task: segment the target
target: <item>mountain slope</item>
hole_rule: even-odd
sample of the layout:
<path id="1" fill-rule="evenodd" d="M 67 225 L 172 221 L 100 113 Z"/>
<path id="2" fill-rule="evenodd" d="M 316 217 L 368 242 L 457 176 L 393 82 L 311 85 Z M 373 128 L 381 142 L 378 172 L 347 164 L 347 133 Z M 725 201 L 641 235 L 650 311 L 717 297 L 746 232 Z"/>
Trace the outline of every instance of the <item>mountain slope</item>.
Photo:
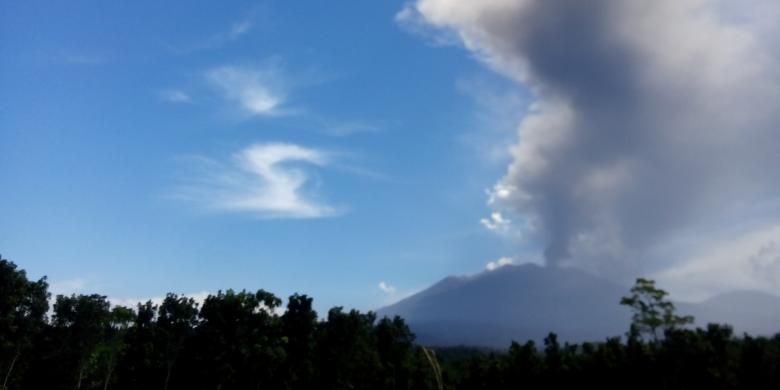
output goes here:
<path id="1" fill-rule="evenodd" d="M 630 312 L 618 304 L 627 288 L 573 269 L 557 269 L 528 265 L 502 267 L 496 270 L 462 278 L 449 277 L 421 292 L 390 306 L 378 310 L 379 315 L 399 315 L 406 319 L 422 343 L 440 345 L 455 345 L 460 344 L 499 347 L 506 347 L 511 340 L 543 339 L 550 331 L 556 332 L 562 339 L 576 341 L 592 339 L 602 339 L 606 335 L 621 335 L 628 327 Z"/>
<path id="2" fill-rule="evenodd" d="M 629 309 L 619 304 L 620 298 L 628 294 L 629 288 L 575 269 L 543 267 L 527 264 L 501 268 L 467 277 L 447 277 L 429 288 L 394 304 L 377 310 L 379 316 L 401 315 L 407 321 L 421 343 L 429 345 L 467 345 L 506 348 L 512 340 L 523 341 L 531 339 L 539 342 L 550 332 L 555 332 L 563 340 L 575 342 L 603 340 L 607 337 L 624 335 L 629 326 L 631 313 Z M 677 303 L 678 313 L 695 315 L 698 326 L 713 322 L 734 324 L 737 333 L 770 334 L 780 329 L 780 298 L 758 292 L 735 292 L 717 296 L 699 304 Z"/>

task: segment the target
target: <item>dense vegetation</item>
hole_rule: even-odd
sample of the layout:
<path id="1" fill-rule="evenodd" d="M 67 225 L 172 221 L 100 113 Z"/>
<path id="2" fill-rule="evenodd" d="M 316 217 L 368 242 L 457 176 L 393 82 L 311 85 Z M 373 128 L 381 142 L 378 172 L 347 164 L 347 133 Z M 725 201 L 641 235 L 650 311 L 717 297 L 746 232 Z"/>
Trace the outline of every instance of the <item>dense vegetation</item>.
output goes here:
<path id="1" fill-rule="evenodd" d="M 57 295 L 50 310 L 46 279 L 31 281 L 12 261 L 0 260 L 0 389 L 453 389 L 499 389 L 576 387 L 679 389 L 780 388 L 780 335 L 771 338 L 735 337 L 728 326 L 711 325 L 704 329 L 685 328 L 691 319 L 674 315 L 674 308 L 652 282 L 641 279 L 622 303 L 635 311 L 634 322 L 624 338 L 617 337 L 600 343 L 562 344 L 551 333 L 539 348 L 532 342 L 512 344 L 508 351 L 489 351 L 466 348 L 430 349 L 415 345 L 412 333 L 401 318 L 377 319 L 374 314 L 333 308 L 320 321 L 312 308 L 312 299 L 304 295 L 291 295 L 284 311 L 281 300 L 268 292 L 227 291 L 211 295 L 200 305 L 190 298 L 170 294 L 158 305 L 148 301 L 134 308 L 112 307 L 104 295 Z"/>

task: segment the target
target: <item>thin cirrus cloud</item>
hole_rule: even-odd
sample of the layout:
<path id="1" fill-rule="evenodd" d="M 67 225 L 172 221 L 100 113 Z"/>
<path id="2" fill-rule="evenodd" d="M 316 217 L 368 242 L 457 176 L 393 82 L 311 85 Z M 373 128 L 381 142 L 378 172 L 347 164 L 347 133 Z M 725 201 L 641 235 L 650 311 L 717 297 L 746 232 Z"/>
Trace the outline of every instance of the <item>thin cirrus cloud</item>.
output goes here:
<path id="1" fill-rule="evenodd" d="M 232 24 L 228 30 L 213 35 L 204 41 L 184 51 L 185 52 L 204 50 L 217 49 L 237 40 L 250 32 L 253 26 L 253 22 L 249 19 L 245 19 Z"/>
<path id="2" fill-rule="evenodd" d="M 167 45 L 169 50 L 175 54 L 182 55 L 190 54 L 195 52 L 218 49 L 238 40 L 244 36 L 250 33 L 254 26 L 253 17 L 249 16 L 230 25 L 230 27 L 222 31 L 216 33 L 196 43 L 182 46 L 174 45 Z"/>
<path id="3" fill-rule="evenodd" d="M 302 165 L 324 167 L 330 162 L 328 154 L 322 151 L 288 143 L 261 143 L 251 145 L 233 155 L 227 163 L 204 157 L 195 157 L 190 160 L 198 165 L 195 174 L 176 190 L 175 197 L 193 202 L 207 209 L 228 212 L 242 213 L 265 219 L 299 218 L 320 218 L 338 215 L 343 211 L 319 200 L 310 185 L 313 181 L 309 171 Z"/>
<path id="4" fill-rule="evenodd" d="M 192 99 L 189 94 L 181 90 L 169 89 L 171 90 L 164 90 L 160 92 L 160 97 L 164 100 L 171 103 L 191 103 Z"/>
<path id="5" fill-rule="evenodd" d="M 348 121 L 344 122 L 335 123 L 324 126 L 324 133 L 331 136 L 338 137 L 344 137 L 356 134 L 365 133 L 376 133 L 381 131 L 381 128 L 373 124 L 357 121 Z"/>
<path id="6" fill-rule="evenodd" d="M 99 55 L 78 53 L 71 52 L 67 52 L 61 56 L 62 60 L 67 64 L 74 65 L 101 65 L 106 63 L 107 59 L 104 57 Z"/>
<path id="7" fill-rule="evenodd" d="M 254 24 L 249 20 L 243 20 L 232 25 L 230 30 L 227 35 L 228 39 L 233 40 L 237 39 L 249 32 Z"/>
<path id="8" fill-rule="evenodd" d="M 262 67 L 250 67 L 224 66 L 213 69 L 206 72 L 206 79 L 210 85 L 219 91 L 229 101 L 238 105 L 241 110 L 252 116 L 277 116 L 288 112 L 283 106 L 286 96 L 282 75 L 277 67 L 270 65 Z"/>
<path id="9" fill-rule="evenodd" d="M 316 128 L 323 134 L 334 137 L 345 137 L 360 134 L 375 134 L 383 131 L 382 127 L 369 121 L 352 119 L 348 120 L 331 118 L 307 107 L 291 106 L 289 102 L 293 92 L 309 86 L 327 82 L 327 78 L 318 69 L 299 70 L 292 76 L 290 71 L 284 67 L 284 61 L 277 56 L 254 65 L 225 65 L 213 68 L 204 73 L 205 82 L 229 104 L 229 110 L 240 113 L 242 117 L 283 117 L 294 116 L 304 121 L 308 121 L 311 127 Z"/>

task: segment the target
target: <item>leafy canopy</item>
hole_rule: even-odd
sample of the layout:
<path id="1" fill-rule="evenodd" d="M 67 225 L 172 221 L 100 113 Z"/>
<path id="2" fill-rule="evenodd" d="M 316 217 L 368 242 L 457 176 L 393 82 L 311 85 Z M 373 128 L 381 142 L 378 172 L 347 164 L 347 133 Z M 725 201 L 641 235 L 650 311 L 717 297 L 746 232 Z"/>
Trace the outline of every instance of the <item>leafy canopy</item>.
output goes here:
<path id="1" fill-rule="evenodd" d="M 658 332 L 672 330 L 694 322 L 694 318 L 690 316 L 679 316 L 675 314 L 675 307 L 673 303 L 666 299 L 668 292 L 656 287 L 655 281 L 639 277 L 630 291 L 631 295 L 621 299 L 620 304 L 630 307 L 633 311 L 631 330 L 631 335 L 635 336 L 645 334 L 656 340 L 658 339 Z"/>

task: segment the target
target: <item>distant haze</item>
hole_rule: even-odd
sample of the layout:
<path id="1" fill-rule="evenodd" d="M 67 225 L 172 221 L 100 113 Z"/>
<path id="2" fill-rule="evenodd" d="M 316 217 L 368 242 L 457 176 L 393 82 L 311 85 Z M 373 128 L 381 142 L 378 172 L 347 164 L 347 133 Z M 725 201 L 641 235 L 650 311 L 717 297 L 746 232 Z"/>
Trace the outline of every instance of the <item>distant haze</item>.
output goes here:
<path id="1" fill-rule="evenodd" d="M 378 310 L 379 315 L 399 315 L 406 319 L 422 344 L 430 345 L 466 345 L 505 348 L 514 340 L 520 342 L 535 340 L 538 344 L 550 332 L 556 332 L 561 339 L 568 341 L 603 341 L 608 337 L 624 336 L 629 328 L 631 313 L 629 308 L 619 305 L 620 297 L 628 295 L 629 286 L 623 286 L 578 270 L 526 265 L 518 266 L 508 265 L 497 269 L 466 277 L 449 277 L 421 292 L 390 306 Z M 780 331 L 780 298 L 753 291 L 740 291 L 717 296 L 701 303 L 677 303 L 678 314 L 694 315 L 698 326 L 704 326 L 708 323 L 727 323 L 733 325 L 737 334 L 748 332 L 752 335 L 770 335 Z"/>

